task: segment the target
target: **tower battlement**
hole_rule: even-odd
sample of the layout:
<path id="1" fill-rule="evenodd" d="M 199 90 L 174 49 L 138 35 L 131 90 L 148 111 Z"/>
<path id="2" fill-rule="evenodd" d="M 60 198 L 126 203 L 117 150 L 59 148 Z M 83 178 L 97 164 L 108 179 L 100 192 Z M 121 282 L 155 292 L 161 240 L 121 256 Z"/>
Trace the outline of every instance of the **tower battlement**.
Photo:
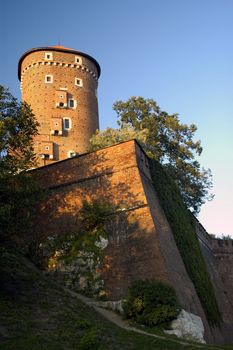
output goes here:
<path id="1" fill-rule="evenodd" d="M 39 166 L 51 163 L 71 157 L 77 154 L 86 152 L 89 146 L 89 139 L 99 127 L 97 91 L 98 85 L 98 79 L 100 75 L 100 67 L 97 61 L 90 56 L 82 52 L 60 46 L 55 46 L 51 47 L 44 47 L 34 48 L 24 53 L 19 60 L 18 69 L 18 75 L 21 82 L 22 99 L 30 104 L 36 119 L 39 124 L 38 134 L 34 140 L 34 148 Z"/>

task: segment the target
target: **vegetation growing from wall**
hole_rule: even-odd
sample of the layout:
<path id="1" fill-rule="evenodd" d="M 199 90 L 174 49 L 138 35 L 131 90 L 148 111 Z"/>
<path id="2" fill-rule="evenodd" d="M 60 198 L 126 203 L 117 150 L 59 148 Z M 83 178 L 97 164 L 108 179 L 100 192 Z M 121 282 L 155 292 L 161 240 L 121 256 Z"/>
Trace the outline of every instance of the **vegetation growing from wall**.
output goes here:
<path id="1" fill-rule="evenodd" d="M 191 215 L 185 206 L 181 198 L 179 190 L 173 181 L 159 163 L 155 160 L 150 160 L 150 164 L 151 174 L 155 190 L 158 195 L 163 208 L 172 230 L 177 246 L 179 250 L 187 271 L 194 285 L 201 302 L 207 318 L 209 322 L 212 326 L 219 325 L 221 318 L 214 292 L 200 248 L 196 234 L 193 220 Z"/>
<path id="2" fill-rule="evenodd" d="M 196 350 L 197 346 L 173 339 L 171 336 L 163 335 L 162 339 L 121 329 L 111 322 L 107 321 L 92 308 L 82 303 L 77 297 L 54 282 L 20 254 L 0 246 L 0 280 L 1 284 L 0 293 L 0 350 L 78 350 L 130 350 L 166 350 L 170 349 L 189 350 Z M 219 347 L 203 345 L 201 349 L 212 350 L 220 348 Z M 233 348 L 226 345 L 226 349 Z M 220 347 L 225 350 L 225 345 Z"/>
<path id="3" fill-rule="evenodd" d="M 55 236 L 37 245 L 37 262 L 39 261 L 42 266 L 55 275 L 58 279 L 62 279 L 66 286 L 81 292 L 89 296 L 93 295 L 104 296 L 103 282 L 98 271 L 103 253 L 103 249 L 108 245 L 108 236 L 105 227 L 106 220 L 113 211 L 112 206 L 107 203 L 93 202 L 84 202 L 81 210 L 79 214 L 80 216 L 79 220 L 81 224 L 80 229 L 76 232 L 60 237 Z"/>
<path id="4" fill-rule="evenodd" d="M 132 319 L 138 323 L 146 325 L 150 327 L 157 326 L 163 328 L 167 326 L 172 320 L 176 318 L 179 312 L 179 307 L 175 291 L 172 287 L 162 282 L 154 280 L 138 280 L 140 281 L 135 281 L 129 289 L 128 295 L 123 305 L 124 311 L 127 318 Z"/>

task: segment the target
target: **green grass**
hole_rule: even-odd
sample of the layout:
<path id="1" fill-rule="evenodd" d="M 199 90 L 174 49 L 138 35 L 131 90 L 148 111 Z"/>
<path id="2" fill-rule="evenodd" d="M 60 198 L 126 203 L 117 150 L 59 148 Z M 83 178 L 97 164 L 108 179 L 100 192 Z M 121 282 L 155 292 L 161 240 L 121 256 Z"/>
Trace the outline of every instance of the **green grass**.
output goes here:
<path id="1" fill-rule="evenodd" d="M 0 295 L 0 350 L 77 350 L 118 350 L 131 349 L 135 350 L 174 349 L 196 349 L 195 345 L 183 345 L 173 341 L 169 335 L 165 340 L 139 334 L 121 329 L 106 320 L 92 309 L 70 294 L 64 291 L 64 289 L 56 284 L 38 270 L 26 259 L 19 254 L 8 249 L 0 248 L 0 280 L 1 284 Z M 215 347 L 207 346 L 203 346 L 203 349 L 216 349 Z"/>

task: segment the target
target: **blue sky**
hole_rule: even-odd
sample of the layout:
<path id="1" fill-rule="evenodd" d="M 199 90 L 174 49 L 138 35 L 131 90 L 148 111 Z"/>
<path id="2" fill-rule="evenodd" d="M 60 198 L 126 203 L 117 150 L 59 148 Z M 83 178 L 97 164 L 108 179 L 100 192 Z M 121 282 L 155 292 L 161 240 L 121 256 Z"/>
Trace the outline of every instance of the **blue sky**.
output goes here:
<path id="1" fill-rule="evenodd" d="M 71 0 L 67 1 L 55 0 L 34 2 L 27 0 L 8 0 L 1 3 L 1 19 L 0 23 L 2 36 L 1 47 L 0 83 L 8 87 L 15 96 L 20 98 L 19 83 L 17 79 L 17 63 L 20 56 L 27 50 L 34 47 L 55 45 L 59 44 L 85 52 L 93 56 L 101 64 L 102 72 L 99 83 L 99 107 L 101 128 L 116 127 L 116 116 L 112 109 L 112 104 L 117 100 L 125 100 L 132 96 L 141 96 L 155 99 L 162 109 L 170 113 L 179 113 L 182 123 L 193 123 L 198 126 L 197 139 L 201 139 L 204 151 L 199 161 L 206 168 L 210 168 L 213 174 L 215 199 L 203 206 L 199 218 L 209 232 L 219 234 L 233 234 L 233 191 L 232 187 L 233 173 L 233 50 L 233 0 L 227 0 L 111 0 Z"/>

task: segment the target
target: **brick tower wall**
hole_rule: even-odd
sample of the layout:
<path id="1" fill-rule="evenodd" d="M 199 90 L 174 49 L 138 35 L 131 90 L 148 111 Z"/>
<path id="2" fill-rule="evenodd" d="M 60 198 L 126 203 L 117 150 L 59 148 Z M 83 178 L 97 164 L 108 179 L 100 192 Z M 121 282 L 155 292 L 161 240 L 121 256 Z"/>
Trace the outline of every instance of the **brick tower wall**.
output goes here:
<path id="1" fill-rule="evenodd" d="M 52 47 L 50 48 L 34 49 L 25 54 L 20 62 L 20 72 L 22 95 L 22 99 L 29 103 L 39 124 L 39 135 L 36 136 L 34 144 L 35 152 L 38 156 L 38 166 L 52 163 L 56 161 L 65 159 L 71 156 L 75 153 L 82 153 L 86 152 L 89 146 L 89 139 L 99 127 L 97 93 L 98 80 L 99 72 L 94 60 L 74 51 Z"/>

